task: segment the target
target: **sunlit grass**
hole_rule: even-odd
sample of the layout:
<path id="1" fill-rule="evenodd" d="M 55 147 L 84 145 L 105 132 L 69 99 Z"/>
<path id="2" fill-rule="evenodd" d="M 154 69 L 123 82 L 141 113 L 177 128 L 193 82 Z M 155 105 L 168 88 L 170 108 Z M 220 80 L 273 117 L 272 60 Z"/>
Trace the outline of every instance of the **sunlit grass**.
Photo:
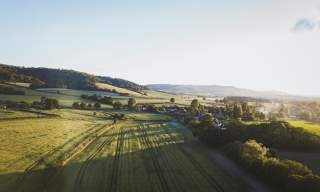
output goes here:
<path id="1" fill-rule="evenodd" d="M 296 127 L 300 127 L 303 128 L 308 131 L 314 133 L 318 135 L 320 135 L 320 124 L 318 124 L 314 123 L 301 120 L 294 120 L 296 121 L 291 120 L 287 122 L 291 123 L 290 124 Z"/>

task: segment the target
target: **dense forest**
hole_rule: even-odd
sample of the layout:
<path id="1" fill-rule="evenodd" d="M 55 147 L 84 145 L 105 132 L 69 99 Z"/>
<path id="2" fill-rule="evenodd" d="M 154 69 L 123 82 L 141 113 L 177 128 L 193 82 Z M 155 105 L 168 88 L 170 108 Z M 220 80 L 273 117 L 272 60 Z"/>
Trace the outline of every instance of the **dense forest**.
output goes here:
<path id="1" fill-rule="evenodd" d="M 31 83 L 31 88 L 59 88 L 80 89 L 93 90 L 97 89 L 95 85 L 96 82 L 107 83 L 118 87 L 125 88 L 130 90 L 139 92 L 143 89 L 146 89 L 146 87 L 137 84 L 123 79 L 100 76 L 97 76 L 72 70 L 57 69 L 41 68 L 29 68 L 12 66 L 8 65 L 0 64 L 0 80 L 4 81 L 8 81 L 21 82 Z"/>

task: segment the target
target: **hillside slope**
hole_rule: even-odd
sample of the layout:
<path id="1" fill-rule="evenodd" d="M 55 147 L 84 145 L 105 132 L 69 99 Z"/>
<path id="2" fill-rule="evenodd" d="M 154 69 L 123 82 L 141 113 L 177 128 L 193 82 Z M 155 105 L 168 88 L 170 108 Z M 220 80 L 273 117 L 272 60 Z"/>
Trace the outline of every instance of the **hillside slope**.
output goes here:
<path id="1" fill-rule="evenodd" d="M 85 73 L 72 70 L 57 69 L 41 68 L 32 68 L 20 67 L 8 65 L 0 64 L 0 80 L 5 81 L 21 82 L 30 83 L 33 88 L 58 88 L 81 89 L 94 90 L 99 88 L 96 87 L 96 83 L 106 83 L 114 86 L 119 87 L 133 91 L 137 92 L 147 88 L 137 84 L 123 79 L 107 77 L 103 76 L 97 76 Z"/>

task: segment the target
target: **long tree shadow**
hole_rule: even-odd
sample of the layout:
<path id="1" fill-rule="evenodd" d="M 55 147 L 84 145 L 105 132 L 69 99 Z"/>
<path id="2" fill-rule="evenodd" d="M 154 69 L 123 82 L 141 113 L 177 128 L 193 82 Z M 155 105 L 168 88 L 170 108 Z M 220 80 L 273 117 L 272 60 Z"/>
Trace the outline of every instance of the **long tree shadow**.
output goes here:
<path id="1" fill-rule="evenodd" d="M 171 134 L 162 127 L 156 128 L 145 127 L 132 130 L 128 128 L 116 134 L 106 135 L 104 140 L 100 143 L 97 143 L 90 146 L 75 158 L 63 166 L 54 166 L 30 171 L 26 173 L 14 173 L 0 174 L 0 191 L 17 192 L 95 192 L 121 191 L 128 192 L 134 191 L 138 192 L 161 191 L 215 191 L 219 192 L 226 191 L 247 191 L 246 186 L 241 183 L 239 178 L 234 178 L 226 174 L 220 169 L 214 165 L 200 149 L 201 146 L 195 145 L 189 142 L 185 143 L 179 142 L 183 139 Z M 107 138 L 113 138 L 109 143 Z"/>

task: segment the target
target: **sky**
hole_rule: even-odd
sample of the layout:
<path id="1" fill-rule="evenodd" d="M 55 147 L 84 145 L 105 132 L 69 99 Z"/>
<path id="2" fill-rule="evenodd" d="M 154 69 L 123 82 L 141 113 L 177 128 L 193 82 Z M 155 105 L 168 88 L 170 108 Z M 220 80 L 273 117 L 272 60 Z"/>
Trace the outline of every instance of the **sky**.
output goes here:
<path id="1" fill-rule="evenodd" d="M 89 0 L 0 0 L 0 63 L 22 66 L 45 67 L 53 68 L 72 69 L 94 74 L 122 78 L 141 84 L 158 83 L 208 85 L 228 85 L 263 91 L 270 90 L 275 90 L 302 95 L 320 95 L 320 0 L 164 0 Z"/>

